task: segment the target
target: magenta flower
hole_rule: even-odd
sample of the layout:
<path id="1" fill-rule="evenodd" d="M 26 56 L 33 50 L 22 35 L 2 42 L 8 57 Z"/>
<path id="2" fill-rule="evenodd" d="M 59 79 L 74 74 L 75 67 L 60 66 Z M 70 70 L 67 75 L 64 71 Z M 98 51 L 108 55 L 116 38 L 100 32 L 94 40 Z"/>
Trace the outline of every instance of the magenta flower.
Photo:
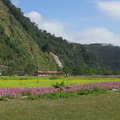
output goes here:
<path id="1" fill-rule="evenodd" d="M 10 97 L 8 98 L 12 97 L 16 98 L 22 96 L 37 95 L 48 93 L 50 93 L 60 91 L 60 88 L 48 87 L 26 87 L 20 88 L 21 87 L 17 88 L 0 88 L 0 97 Z M 72 85 L 68 86 L 67 85 L 68 89 L 64 89 L 63 92 L 75 91 L 83 89 L 93 89 L 95 85 L 96 86 L 99 88 L 111 89 L 116 88 L 120 88 L 120 82 L 101 82 L 99 83 L 92 83 L 86 84 Z"/>

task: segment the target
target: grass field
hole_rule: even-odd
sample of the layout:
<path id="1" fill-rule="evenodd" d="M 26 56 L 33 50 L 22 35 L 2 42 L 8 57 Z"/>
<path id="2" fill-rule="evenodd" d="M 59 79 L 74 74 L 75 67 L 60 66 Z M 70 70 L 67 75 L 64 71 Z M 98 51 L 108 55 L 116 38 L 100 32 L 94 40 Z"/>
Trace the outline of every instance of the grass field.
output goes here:
<path id="1" fill-rule="evenodd" d="M 97 95 L 93 94 L 94 95 L 83 95 L 78 97 L 59 99 L 48 99 L 30 100 L 11 100 L 10 102 L 6 101 L 1 101 L 0 104 L 0 119 L 3 120 L 120 120 L 120 92 L 111 92 L 109 93 Z"/>
<path id="2" fill-rule="evenodd" d="M 109 78 L 93 77 L 15 77 L 11 76 L 13 77 L 0 77 L 0 88 L 15 87 L 34 87 L 43 86 L 48 87 L 46 86 L 51 86 L 51 84 L 55 84 L 56 82 L 60 83 L 60 82 L 64 81 L 65 85 L 70 85 L 79 84 L 90 83 L 101 82 L 105 82 L 120 81 L 120 78 Z"/>
<path id="3" fill-rule="evenodd" d="M 98 94 L 80 95 L 76 97 L 64 98 L 55 99 L 45 98 L 34 100 L 27 99 L 21 100 L 15 99 L 11 99 L 8 101 L 0 101 L 0 120 L 120 120 L 120 92 L 114 92 L 110 91 L 110 92 L 103 94 Z M 81 84 L 88 83 L 105 82 L 120 81 L 120 78 L 114 78 L 84 77 L 15 77 L 11 76 L 13 77 L 0 77 L 0 88 L 13 87 L 30 87 L 47 86 L 51 86 L 51 84 L 55 84 L 56 82 L 60 83 L 60 82 L 64 81 L 65 85 Z"/>

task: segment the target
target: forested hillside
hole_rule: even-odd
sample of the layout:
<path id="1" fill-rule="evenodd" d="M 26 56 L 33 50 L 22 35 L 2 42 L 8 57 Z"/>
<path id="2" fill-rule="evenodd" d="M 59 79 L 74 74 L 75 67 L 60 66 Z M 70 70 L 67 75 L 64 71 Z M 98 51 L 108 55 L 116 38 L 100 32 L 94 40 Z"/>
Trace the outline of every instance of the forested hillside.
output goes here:
<path id="1" fill-rule="evenodd" d="M 10 66 L 16 70 L 25 70 L 27 71 L 34 70 L 34 71 L 38 69 L 39 68 L 42 70 L 46 69 L 51 70 L 57 70 L 58 67 L 57 66 L 52 56 L 46 52 L 47 53 L 43 53 L 36 42 L 34 40 L 27 32 L 23 26 L 21 24 L 16 18 L 17 14 L 22 13 L 16 7 L 11 4 L 9 0 L 0 0 L 0 65 Z M 16 14 L 13 14 L 11 8 L 10 10 L 10 6 L 12 8 L 15 13 Z"/>
<path id="2" fill-rule="evenodd" d="M 120 69 L 120 47 L 118 46 L 114 46 L 110 44 L 90 44 L 89 46 L 89 50 L 96 55 L 99 60 L 105 65 L 106 69 L 112 70 L 115 71 L 119 71 Z"/>
<path id="3" fill-rule="evenodd" d="M 53 57 L 50 53 L 51 52 L 58 56 L 64 67 L 63 70 L 68 73 L 76 75 L 85 74 L 99 74 L 101 70 L 102 71 L 113 70 L 120 70 L 120 67 L 118 67 L 119 61 L 119 55 L 115 58 L 115 57 L 118 53 L 119 52 L 114 53 L 116 51 L 120 48 L 119 47 L 115 47 L 114 52 L 111 50 L 113 49 L 108 46 L 96 45 L 84 45 L 76 43 L 71 43 L 61 37 L 57 37 L 54 35 L 44 30 L 39 29 L 35 23 L 31 22 L 29 18 L 25 17 L 23 12 L 18 8 L 11 4 L 10 0 L 0 0 L 0 65 L 10 66 L 11 67 L 15 70 L 30 71 L 34 71 L 38 69 L 41 70 L 58 70 L 58 67 Z M 113 56 L 111 56 L 110 52 L 111 52 L 113 52 Z M 106 51 L 106 55 L 104 52 L 101 51 Z M 113 59 L 114 56 L 115 59 Z"/>
<path id="4" fill-rule="evenodd" d="M 40 30 L 35 23 L 31 22 L 29 18 L 24 17 L 23 13 L 18 7 L 17 9 L 14 5 L 13 6 L 9 0 L 0 0 L 0 10 L 1 14 L 0 19 L 0 24 L 1 36 L 0 34 L 1 39 L 1 43 L 0 47 L 1 51 L 0 56 L 1 62 L 0 64 L 3 64 L 14 67 L 17 69 L 19 68 L 24 69 L 24 66 L 28 66 L 29 65 L 37 67 L 37 63 L 39 60 L 39 68 L 44 69 L 57 69 L 53 59 L 49 53 L 50 52 L 52 52 L 57 55 L 60 59 L 64 67 L 68 66 L 83 66 L 97 68 L 99 65 L 94 54 L 91 53 L 86 46 L 79 44 L 74 43 L 70 43 L 66 40 L 65 40 L 61 37 L 56 37 L 45 30 Z"/>

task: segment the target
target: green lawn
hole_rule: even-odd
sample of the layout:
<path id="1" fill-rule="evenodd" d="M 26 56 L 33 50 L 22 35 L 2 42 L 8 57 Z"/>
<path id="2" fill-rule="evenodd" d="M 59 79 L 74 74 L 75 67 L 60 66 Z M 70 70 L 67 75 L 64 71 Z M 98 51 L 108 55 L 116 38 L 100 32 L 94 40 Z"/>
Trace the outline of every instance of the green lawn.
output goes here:
<path id="1" fill-rule="evenodd" d="M 55 84 L 56 82 L 60 83 L 60 82 L 64 81 L 65 85 L 81 84 L 87 83 L 100 82 L 105 82 L 120 81 L 120 78 L 103 78 L 97 77 L 99 78 L 95 77 L 97 78 L 91 77 L 0 77 L 0 88 L 13 87 L 31 87 L 46 86 L 51 86 L 51 84 Z"/>
<path id="2" fill-rule="evenodd" d="M 93 94 L 89 95 L 82 95 L 78 97 L 71 98 L 57 99 L 48 99 L 30 100 L 11 100 L 10 102 L 8 101 L 1 101 L 0 104 L 0 119 L 3 120 L 120 120 L 120 92 L 111 92 L 109 93 L 97 95 Z"/>

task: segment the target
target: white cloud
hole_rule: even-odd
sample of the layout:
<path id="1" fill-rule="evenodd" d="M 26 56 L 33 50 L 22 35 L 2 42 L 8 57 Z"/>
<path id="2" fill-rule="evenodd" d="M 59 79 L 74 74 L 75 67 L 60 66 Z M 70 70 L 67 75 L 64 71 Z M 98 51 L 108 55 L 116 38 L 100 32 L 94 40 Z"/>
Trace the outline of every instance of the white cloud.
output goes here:
<path id="1" fill-rule="evenodd" d="M 19 0 L 14 0 L 13 3 L 15 6 L 18 6 Z"/>
<path id="2" fill-rule="evenodd" d="M 110 17 L 120 18 L 120 1 L 98 1 L 96 2 L 98 6 L 99 11 L 100 10 L 107 15 L 112 16 Z"/>
<path id="3" fill-rule="evenodd" d="M 62 36 L 64 32 L 64 25 L 63 27 L 62 23 L 51 20 L 46 19 L 43 17 L 42 16 L 40 13 L 36 12 L 31 12 L 27 14 L 24 15 L 30 18 L 33 23 L 34 21 L 37 25 L 38 23 L 38 27 L 43 30 L 48 30 L 46 31 L 56 35 L 57 36 Z"/>
<path id="4" fill-rule="evenodd" d="M 93 43 L 106 43 L 115 45 L 119 45 L 120 47 L 120 35 L 114 34 L 116 33 L 111 32 L 108 30 L 104 28 L 100 27 L 101 28 L 93 28 L 82 31 L 78 33 L 76 33 L 75 38 L 76 36 L 75 41 L 76 39 L 75 43 L 76 42 L 85 44 L 84 43 L 86 44 Z"/>
<path id="5" fill-rule="evenodd" d="M 75 31 L 66 30 L 66 28 L 62 22 L 55 21 L 46 19 L 40 14 L 37 12 L 32 12 L 24 15 L 28 17 L 32 20 L 31 21 L 36 23 L 37 25 L 38 23 L 38 27 L 43 30 L 48 30 L 46 31 L 52 33 L 50 34 L 55 34 L 57 37 L 62 36 L 63 38 L 68 40 L 69 41 L 83 44 L 98 43 L 106 43 L 115 45 L 119 45 L 120 47 L 120 35 L 118 35 L 102 27 L 92 28 L 87 29 L 82 31 L 77 32 Z"/>

